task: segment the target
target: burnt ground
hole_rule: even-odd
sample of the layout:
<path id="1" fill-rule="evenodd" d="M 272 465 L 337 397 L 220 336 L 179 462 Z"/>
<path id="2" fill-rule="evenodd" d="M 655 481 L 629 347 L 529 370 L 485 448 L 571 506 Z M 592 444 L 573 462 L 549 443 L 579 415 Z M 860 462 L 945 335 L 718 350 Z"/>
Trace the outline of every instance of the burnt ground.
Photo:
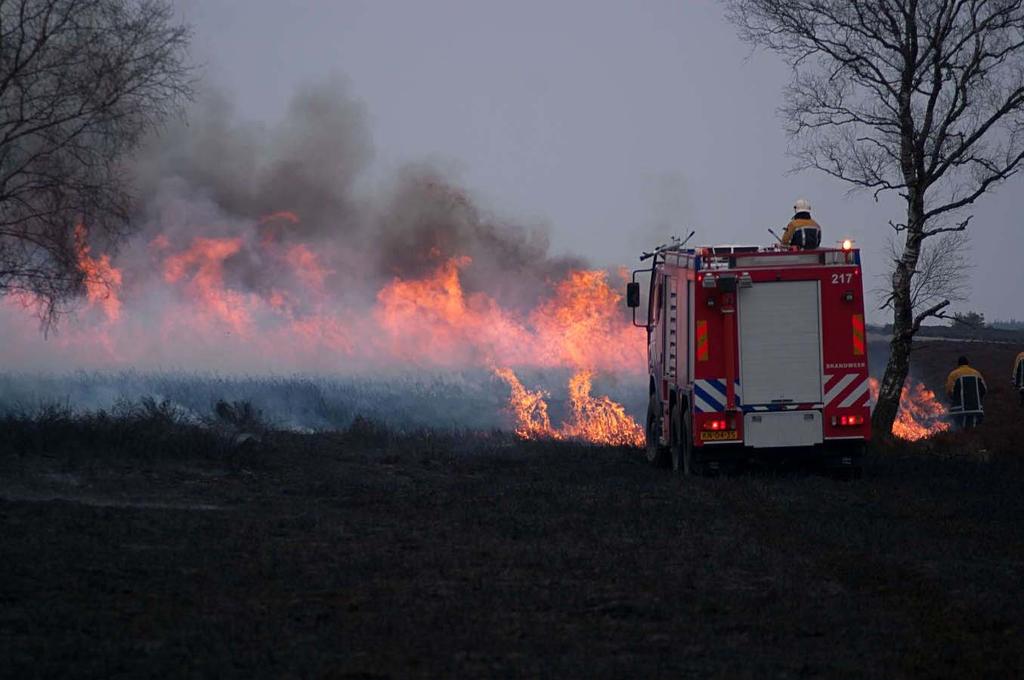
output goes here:
<path id="1" fill-rule="evenodd" d="M 907 449 L 872 454 L 863 480 L 839 481 L 805 470 L 767 469 L 727 479 L 685 479 L 648 467 L 635 451 L 513 442 L 503 435 L 390 434 L 372 427 L 337 434 L 264 436 L 262 444 L 227 447 L 202 436 L 157 432 L 164 445 L 122 429 L 99 435 L 51 424 L 44 429 L 8 422 L 0 466 L 0 674 L 11 677 L 263 676 L 404 677 L 612 676 L 823 677 L 1020 677 L 1024 670 L 1024 530 L 1024 459 L 1012 455 Z"/>
<path id="2" fill-rule="evenodd" d="M 948 433 L 925 442 L 884 447 L 869 455 L 864 480 L 838 481 L 806 469 L 768 467 L 721 479 L 683 479 L 645 465 L 636 451 L 513 441 L 507 435 L 428 432 L 399 435 L 364 420 L 343 433 L 308 435 L 264 431 L 261 443 L 232 444 L 222 433 L 182 421 L 161 404 L 78 420 L 56 409 L 33 419 L 0 418 L 0 675 L 12 677 L 267 676 L 401 677 L 450 675 L 480 676 L 959 677 L 1024 676 L 1024 454 L 1024 419 L 1007 378 L 1016 346 L 935 341 L 918 343 L 913 374 L 937 391 L 959 354 L 967 353 L 989 381 L 988 420 L 976 434 Z M 234 426 L 259 429 L 246 410 L 228 410 Z M 872 344 L 872 373 L 882 373 L 885 346 Z"/>

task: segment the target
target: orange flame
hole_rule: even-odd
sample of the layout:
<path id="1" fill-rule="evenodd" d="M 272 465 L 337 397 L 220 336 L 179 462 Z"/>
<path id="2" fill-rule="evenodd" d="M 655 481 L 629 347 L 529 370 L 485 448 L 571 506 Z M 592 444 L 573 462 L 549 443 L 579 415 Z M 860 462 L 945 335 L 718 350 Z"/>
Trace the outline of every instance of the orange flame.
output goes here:
<path id="1" fill-rule="evenodd" d="M 922 383 L 917 382 L 911 390 L 905 384 L 901 390 L 900 405 L 892 429 L 892 435 L 905 440 L 914 441 L 926 438 L 950 429 L 949 423 L 945 420 L 948 414 L 947 410 L 936 398 L 934 392 L 926 388 Z M 877 402 L 879 390 L 879 381 L 872 377 L 869 382 L 873 402 Z"/>
<path id="2" fill-rule="evenodd" d="M 530 323 L 537 333 L 538 351 L 546 355 L 552 365 L 618 370 L 632 366 L 639 372 L 646 363 L 642 338 L 627 321 L 620 303 L 622 297 L 608 285 L 606 272 L 601 271 L 571 271 L 567 278 L 557 284 L 554 294 L 548 302 L 539 306 L 530 316 Z"/>
<path id="3" fill-rule="evenodd" d="M 91 247 L 86 243 L 87 231 L 82 223 L 75 226 L 74 234 L 78 266 L 84 276 L 87 300 L 90 305 L 99 305 L 109 321 L 116 321 L 120 318 L 121 302 L 118 293 L 122 283 L 122 275 L 121 270 L 111 265 L 109 255 L 103 254 L 97 259 L 90 256 Z"/>
<path id="4" fill-rule="evenodd" d="M 234 331 L 245 334 L 250 324 L 250 316 L 247 310 L 246 296 L 238 292 L 225 288 L 223 284 L 223 267 L 225 260 L 239 252 L 242 246 L 242 238 L 205 238 L 199 237 L 194 239 L 189 249 L 181 253 L 168 256 L 164 261 L 163 275 L 166 282 L 174 283 L 187 278 L 189 291 L 198 303 L 215 316 L 226 322 Z"/>
<path id="5" fill-rule="evenodd" d="M 449 259 L 428 278 L 417 280 L 395 279 L 378 293 L 377 321 L 389 339 L 391 355 L 409 361 L 423 361 L 440 365 L 475 363 L 516 353 L 524 332 L 490 297 L 483 294 L 465 295 L 459 279 L 459 270 L 471 262 L 469 257 Z"/>
<path id="6" fill-rule="evenodd" d="M 555 286 L 552 296 L 524 318 L 500 307 L 495 300 L 482 293 L 466 294 L 461 285 L 460 271 L 471 263 L 470 257 L 450 258 L 426 278 L 415 280 L 396 278 L 378 293 L 377 321 L 389 338 L 391 354 L 407 360 L 419 360 L 441 365 L 463 364 L 536 365 L 641 372 L 645 363 L 643 340 L 628 323 L 620 304 L 621 296 L 611 288 L 603 271 L 573 271 Z"/>
<path id="7" fill-rule="evenodd" d="M 518 379 L 512 370 L 505 368 L 496 368 L 493 372 L 508 383 L 511 393 L 508 404 L 509 411 L 515 416 L 516 421 L 515 434 L 524 439 L 536 439 L 547 438 L 562 439 L 561 433 L 552 428 L 545 398 L 549 395 L 542 390 L 534 391 L 527 390 Z"/>
<path id="8" fill-rule="evenodd" d="M 194 328 L 198 324 L 221 323 L 250 345 L 277 356 L 286 350 L 307 353 L 319 347 L 334 353 L 351 354 L 355 348 L 348 323 L 325 306 L 327 293 L 326 280 L 333 272 L 322 264 L 319 255 L 302 243 L 283 249 L 265 241 L 259 244 L 265 249 L 258 255 L 266 266 L 274 266 L 266 260 L 276 260 L 288 265 L 295 278 L 291 281 L 286 278 L 279 281 L 285 288 L 275 287 L 258 293 L 238 291 L 225 284 L 223 267 L 228 259 L 242 252 L 246 245 L 242 237 L 229 238 L 195 238 L 186 250 L 167 255 L 163 261 L 163 279 L 170 284 L 180 284 L 204 317 L 187 316 L 178 323 L 190 325 L 196 333 L 217 331 L 216 327 Z M 278 213 L 267 218 L 297 220 L 291 213 Z M 170 248 L 168 240 L 162 239 L 161 249 Z M 259 322 L 260 333 L 253 332 Z"/>
<path id="9" fill-rule="evenodd" d="M 95 366 L 130 365 L 158 358 L 214 365 L 220 370 L 245 370 L 254 365 L 334 371 L 344 366 L 425 364 L 440 367 L 508 367 L 503 377 L 513 389 L 513 401 L 525 410 L 516 413 L 517 433 L 526 438 L 548 437 L 612 444 L 633 444 L 644 439 L 639 427 L 611 398 L 590 395 L 594 372 L 644 373 L 646 362 L 643 334 L 632 328 L 612 273 L 578 269 L 547 283 L 547 290 L 533 306 L 505 306 L 489 293 L 465 286 L 465 272 L 475 263 L 467 256 L 448 257 L 439 245 L 424 250 L 424 259 L 437 265 L 427 275 L 416 278 L 398 276 L 375 291 L 370 310 L 358 306 L 359 278 L 375 272 L 358 245 L 304 241 L 296 214 L 279 211 L 247 224 L 216 224 L 214 233 L 194 237 L 179 229 L 153 235 L 143 249 L 127 252 L 128 285 L 122 287 L 121 272 L 107 256 L 92 257 L 83 226 L 75 230 L 80 266 L 85 273 L 89 304 L 101 307 L 107 319 L 101 328 L 93 319 L 71 324 L 51 346 L 68 358 Z M 551 426 L 546 392 L 525 390 L 511 371 L 525 366 L 572 369 L 566 422 Z M 26 325 L 18 348 L 31 347 L 32 328 Z M 493 288 L 509 295 L 517 288 L 495 280 Z M 156 278 L 141 268 L 156 262 Z M 483 272 L 475 272 L 486 287 L 491 282 Z M 535 281 L 524 287 L 535 295 Z"/>
<path id="10" fill-rule="evenodd" d="M 644 441 L 644 432 L 638 423 L 626 414 L 623 407 L 606 396 L 594 397 L 590 395 L 592 384 L 592 372 L 584 370 L 574 375 L 569 381 L 569 392 L 573 418 L 565 428 L 566 437 L 599 444 L 642 446 Z"/>
<path id="11" fill-rule="evenodd" d="M 286 261 L 294 270 L 297 276 L 303 284 L 312 291 L 323 295 L 326 278 L 333 272 L 322 265 L 318 256 L 303 244 L 297 244 L 288 249 L 285 256 Z"/>
<path id="12" fill-rule="evenodd" d="M 507 408 L 516 418 L 515 434 L 524 439 L 547 439 L 580 441 L 594 444 L 617 446 L 643 446 L 644 434 L 639 424 L 628 415 L 623 407 L 606 396 L 595 397 L 590 394 L 592 386 L 592 372 L 587 370 L 577 372 L 569 381 L 569 393 L 571 418 L 557 429 L 552 427 L 545 398 L 550 396 L 542 390 L 534 391 L 526 389 L 511 370 L 506 368 L 497 368 L 493 371 L 509 385 L 511 392 Z"/>

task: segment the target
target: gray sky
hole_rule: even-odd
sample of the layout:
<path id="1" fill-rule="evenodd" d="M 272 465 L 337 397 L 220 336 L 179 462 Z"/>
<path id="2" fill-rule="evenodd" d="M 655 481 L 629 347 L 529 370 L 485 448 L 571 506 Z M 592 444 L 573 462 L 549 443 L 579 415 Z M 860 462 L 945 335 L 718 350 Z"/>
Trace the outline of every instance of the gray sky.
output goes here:
<path id="1" fill-rule="evenodd" d="M 890 219 L 899 219 L 899 204 L 891 198 L 877 204 L 868 193 L 847 194 L 847 186 L 814 173 L 786 174 L 791 164 L 777 111 L 788 72 L 773 54 L 753 53 L 737 39 L 714 0 L 646 0 L 634 3 L 605 1 L 343 0 L 178 0 L 184 19 L 196 26 L 195 55 L 204 65 L 207 82 L 228 92 L 245 118 L 271 121 L 280 117 L 296 86 L 342 73 L 368 109 L 375 150 L 375 175 L 385 177 L 404 162 L 428 159 L 452 170 L 485 208 L 523 223 L 549 225 L 554 252 L 582 255 L 597 263 L 635 265 L 638 252 L 671 234 L 697 229 L 696 242 L 768 242 L 767 228 L 786 224 L 794 198 L 808 197 L 825 229 L 826 244 L 850 236 L 863 248 L 868 285 L 881 285 Z M 971 230 L 971 299 L 957 308 L 982 311 L 987 318 L 1024 318 L 1021 215 L 1024 184 L 1016 177 L 978 204 Z"/>

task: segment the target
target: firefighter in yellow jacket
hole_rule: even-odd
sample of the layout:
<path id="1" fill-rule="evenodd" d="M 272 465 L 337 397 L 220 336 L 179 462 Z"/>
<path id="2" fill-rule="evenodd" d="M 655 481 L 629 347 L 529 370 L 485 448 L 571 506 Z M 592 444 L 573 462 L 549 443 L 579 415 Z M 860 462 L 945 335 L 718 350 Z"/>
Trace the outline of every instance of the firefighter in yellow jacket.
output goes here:
<path id="1" fill-rule="evenodd" d="M 1012 376 L 1013 383 L 1019 394 L 1020 405 L 1024 407 L 1024 352 L 1022 352 L 1017 355 L 1014 365 Z"/>
<path id="2" fill-rule="evenodd" d="M 983 403 L 987 390 L 982 374 L 970 366 L 968 360 L 964 355 L 958 358 L 958 367 L 949 373 L 946 382 L 946 393 L 950 400 L 950 413 L 959 429 L 970 430 L 979 425 L 983 422 L 984 412 Z"/>
<path id="3" fill-rule="evenodd" d="M 787 226 L 781 240 L 783 245 L 794 245 L 806 250 L 817 248 L 821 241 L 821 227 L 810 215 L 811 205 L 806 199 L 798 199 L 793 206 L 794 216 Z"/>

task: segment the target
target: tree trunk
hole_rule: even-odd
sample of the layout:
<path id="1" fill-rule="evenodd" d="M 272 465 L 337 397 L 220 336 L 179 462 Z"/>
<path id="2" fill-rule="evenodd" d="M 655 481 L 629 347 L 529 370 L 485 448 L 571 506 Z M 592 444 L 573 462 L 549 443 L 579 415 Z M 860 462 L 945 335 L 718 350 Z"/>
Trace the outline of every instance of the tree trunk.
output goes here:
<path id="1" fill-rule="evenodd" d="M 891 341 L 889 357 L 879 390 L 878 400 L 872 418 L 872 426 L 875 433 L 888 437 L 891 433 L 893 424 L 897 415 L 903 386 L 909 371 L 910 353 L 912 349 L 912 336 L 908 337 L 899 333 L 896 329 L 894 323 L 894 335 Z"/>
<path id="2" fill-rule="evenodd" d="M 908 198 L 906 239 L 904 251 L 894 271 L 892 283 L 893 331 L 888 362 L 880 385 L 878 399 L 872 418 L 872 427 L 875 432 L 887 438 L 891 433 L 893 424 L 898 412 L 902 390 L 909 372 L 911 354 L 913 346 L 913 337 L 917 330 L 911 296 L 911 283 L 920 257 L 924 226 L 924 198 L 914 191 Z"/>

